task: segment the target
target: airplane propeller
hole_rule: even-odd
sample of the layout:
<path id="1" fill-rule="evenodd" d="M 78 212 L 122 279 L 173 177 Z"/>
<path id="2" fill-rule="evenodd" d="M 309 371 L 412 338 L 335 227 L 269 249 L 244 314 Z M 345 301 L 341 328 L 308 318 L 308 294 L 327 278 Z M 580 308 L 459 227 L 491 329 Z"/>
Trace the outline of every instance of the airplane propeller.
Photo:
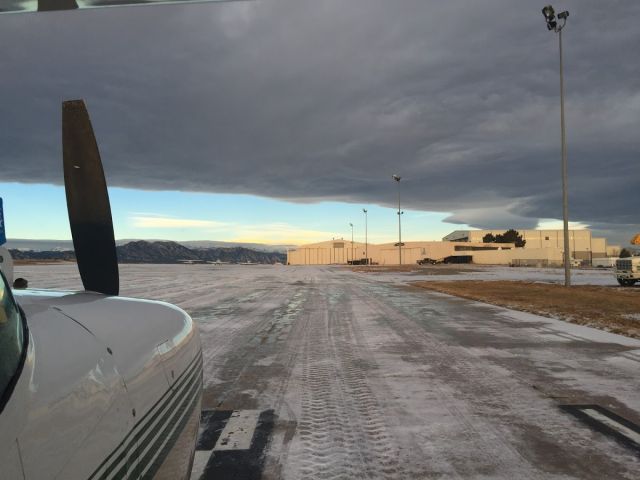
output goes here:
<path id="1" fill-rule="evenodd" d="M 64 178 L 68 213 L 77 263 L 85 290 L 111 295 L 119 295 L 119 276 L 115 240 L 108 192 L 102 164 L 97 144 L 86 106 L 82 99 L 62 102 L 62 133 Z"/>
<path id="2" fill-rule="evenodd" d="M 98 8 L 107 7 L 166 4 L 199 3 L 223 3 L 239 1 L 253 1 L 251 0 L 39 0 L 35 1 L 31 0 L 0 0 L 0 14 L 5 13 L 44 12 Z"/>

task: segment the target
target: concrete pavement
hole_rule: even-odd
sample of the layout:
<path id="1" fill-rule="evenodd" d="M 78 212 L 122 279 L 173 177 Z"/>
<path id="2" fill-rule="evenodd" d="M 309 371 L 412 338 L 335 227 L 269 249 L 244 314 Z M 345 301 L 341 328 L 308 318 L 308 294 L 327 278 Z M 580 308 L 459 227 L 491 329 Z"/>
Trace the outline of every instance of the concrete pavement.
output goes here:
<path id="1" fill-rule="evenodd" d="M 337 267 L 205 266 L 123 266 L 124 294 L 164 299 L 185 307 L 200 324 L 205 358 L 205 392 L 202 434 L 195 478 L 373 479 L 438 478 L 568 479 L 637 478 L 640 467 L 640 341 L 550 319 L 489 306 L 409 287 L 395 276 L 376 278 Z M 64 275 L 28 267 L 28 279 L 49 277 L 59 287 Z"/>

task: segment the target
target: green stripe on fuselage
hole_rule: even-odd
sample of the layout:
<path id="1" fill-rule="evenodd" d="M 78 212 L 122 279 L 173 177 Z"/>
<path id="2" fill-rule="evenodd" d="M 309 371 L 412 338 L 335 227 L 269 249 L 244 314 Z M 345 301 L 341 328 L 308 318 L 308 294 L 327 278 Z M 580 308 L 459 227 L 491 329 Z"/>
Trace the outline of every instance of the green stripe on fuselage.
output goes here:
<path id="1" fill-rule="evenodd" d="M 153 429 L 149 430 L 150 425 L 157 419 L 157 416 L 152 417 L 145 427 L 138 432 L 126 450 L 128 453 L 130 449 L 135 447 L 132 457 L 136 459 L 139 457 L 141 449 L 153 438 L 159 429 L 168 422 L 175 413 L 176 409 L 171 410 L 170 407 L 162 416 Z M 195 368 L 189 376 L 191 380 L 183 387 L 175 392 L 163 405 L 159 410 L 162 410 L 174 403 L 174 400 L 178 399 L 178 403 L 185 401 L 179 399 L 183 397 L 187 398 L 195 388 L 199 386 L 200 382 L 200 369 Z M 124 478 L 131 475 L 127 473 L 129 465 L 126 464 L 115 474 L 114 478 Z M 101 478 L 106 477 L 120 462 L 113 462 Z M 140 441 L 142 436 L 145 436 L 144 440 Z"/>
<path id="2" fill-rule="evenodd" d="M 202 357 L 200 350 L 198 353 L 174 383 L 134 426 L 125 437 L 101 463 L 89 478 L 89 480 L 93 480 L 107 463 L 109 464 L 106 471 L 101 474 L 98 478 L 101 480 L 105 479 L 113 470 L 127 455 L 140 438 L 157 416 L 150 417 L 154 412 L 161 411 L 166 405 L 171 403 L 177 394 L 179 393 L 195 371 L 202 371 L 202 367 L 201 363 Z M 114 458 L 113 457 L 122 449 L 122 452 Z M 135 432 L 140 427 L 140 430 L 133 436 Z M 124 449 L 121 448 L 127 443 Z"/>
<path id="3" fill-rule="evenodd" d="M 161 430 L 160 434 L 155 436 L 155 441 L 145 456 L 139 460 L 138 464 L 134 470 L 132 478 L 137 478 L 145 470 L 148 465 L 156 469 L 150 468 L 142 478 L 152 478 L 155 471 L 162 464 L 181 432 L 181 428 L 177 427 L 183 427 L 192 407 L 197 400 L 198 396 L 197 394 L 200 389 L 201 385 L 199 377 L 182 401 L 172 417 L 166 422 L 162 422 L 154 429 L 153 434 Z M 160 450 L 161 444 L 167 440 L 165 446 Z M 167 437 L 173 429 L 173 433 L 168 439 Z"/>

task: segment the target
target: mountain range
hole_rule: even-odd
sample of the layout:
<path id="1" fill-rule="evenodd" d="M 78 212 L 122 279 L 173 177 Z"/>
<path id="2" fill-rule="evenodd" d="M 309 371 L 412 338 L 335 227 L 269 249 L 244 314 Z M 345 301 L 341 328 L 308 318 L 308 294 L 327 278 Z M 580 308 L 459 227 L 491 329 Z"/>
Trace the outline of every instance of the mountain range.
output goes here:
<path id="1" fill-rule="evenodd" d="M 175 263 L 223 262 L 228 263 L 254 263 L 269 264 L 286 262 L 286 254 L 278 251 L 261 251 L 239 246 L 234 247 L 190 248 L 177 242 L 167 241 L 152 241 L 136 240 L 116 247 L 119 263 L 154 263 L 158 264 Z M 75 255 L 72 249 L 44 250 L 31 250 L 8 248 L 14 260 L 60 260 L 71 261 L 75 260 Z"/>
<path id="2" fill-rule="evenodd" d="M 293 245 L 272 245 L 256 243 L 230 242 L 205 240 L 183 241 L 176 241 L 156 239 L 144 239 L 147 243 L 168 242 L 176 243 L 191 249 L 230 248 L 241 247 L 257 251 L 286 253 L 287 249 L 296 247 Z M 73 242 L 69 240 L 39 239 L 13 239 L 9 238 L 4 246 L 9 249 L 14 250 L 51 251 L 60 251 L 73 250 Z M 134 242 L 140 241 L 142 239 L 120 239 L 115 241 L 117 246 L 122 246 Z"/>

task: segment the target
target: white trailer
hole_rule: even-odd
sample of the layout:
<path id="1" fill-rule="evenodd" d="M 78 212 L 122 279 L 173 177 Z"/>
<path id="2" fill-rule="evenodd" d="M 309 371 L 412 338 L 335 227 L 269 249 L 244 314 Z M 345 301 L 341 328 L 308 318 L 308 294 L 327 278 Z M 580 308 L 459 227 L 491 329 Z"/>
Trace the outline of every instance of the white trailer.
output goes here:
<path id="1" fill-rule="evenodd" d="M 633 286 L 635 283 L 640 281 L 640 256 L 636 257 L 622 258 L 616 261 L 615 273 L 618 283 L 622 286 Z"/>
<path id="2" fill-rule="evenodd" d="M 604 268 L 611 268 L 615 267 L 618 257 L 604 257 L 602 258 L 593 258 L 592 261 L 592 265 L 593 267 Z"/>

